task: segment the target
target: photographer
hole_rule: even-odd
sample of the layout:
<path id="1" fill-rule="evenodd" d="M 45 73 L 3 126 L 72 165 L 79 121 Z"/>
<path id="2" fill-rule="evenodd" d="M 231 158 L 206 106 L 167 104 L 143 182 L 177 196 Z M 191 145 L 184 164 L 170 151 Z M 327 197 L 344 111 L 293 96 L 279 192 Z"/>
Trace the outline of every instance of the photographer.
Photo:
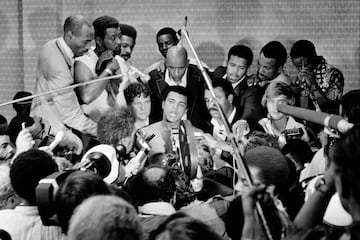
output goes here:
<path id="1" fill-rule="evenodd" d="M 308 143 L 309 137 L 306 130 L 304 125 L 295 121 L 292 117 L 284 114 L 278 111 L 277 106 L 278 104 L 282 104 L 293 105 L 295 100 L 293 91 L 292 91 L 291 87 L 284 83 L 280 82 L 274 82 L 269 84 L 266 90 L 262 100 L 262 105 L 267 108 L 268 113 L 268 117 L 260 120 L 259 123 L 265 131 L 265 132 L 275 136 L 279 137 L 279 143 L 283 146 L 286 142 L 286 138 L 300 138 Z"/>

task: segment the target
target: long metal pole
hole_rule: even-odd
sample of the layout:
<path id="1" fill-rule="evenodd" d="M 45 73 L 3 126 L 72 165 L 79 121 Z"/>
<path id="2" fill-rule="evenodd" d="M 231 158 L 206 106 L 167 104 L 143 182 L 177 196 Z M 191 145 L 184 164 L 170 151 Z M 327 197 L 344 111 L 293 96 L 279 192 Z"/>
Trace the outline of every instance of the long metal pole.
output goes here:
<path id="1" fill-rule="evenodd" d="M 216 98 L 212 84 L 210 79 L 207 73 L 203 67 L 187 33 L 185 27 L 183 27 L 181 32 L 187 41 L 194 56 L 207 85 L 217 108 L 220 113 L 221 118 L 224 124 L 227 135 L 231 142 L 233 148 L 236 161 L 238 167 L 239 175 L 243 174 L 250 188 L 253 184 L 250 172 L 245 162 L 241 156 L 238 145 L 235 139 L 234 135 L 232 131 L 229 123 L 219 103 Z M 273 238 L 271 233 L 264 215 L 263 210 L 259 202 L 256 200 L 256 207 L 258 214 L 263 226 L 266 236 L 270 240 L 274 239 Z"/>
<path id="2" fill-rule="evenodd" d="M 0 104 L 0 107 L 20 102 L 29 100 L 46 95 L 70 89 L 73 89 L 78 87 L 83 86 L 94 83 L 107 80 L 119 78 L 123 77 L 126 74 L 124 73 L 122 74 L 120 74 L 106 77 L 92 80 L 87 82 L 80 83 L 68 86 L 61 88 L 55 89 L 48 91 L 25 97 L 10 101 Z"/>

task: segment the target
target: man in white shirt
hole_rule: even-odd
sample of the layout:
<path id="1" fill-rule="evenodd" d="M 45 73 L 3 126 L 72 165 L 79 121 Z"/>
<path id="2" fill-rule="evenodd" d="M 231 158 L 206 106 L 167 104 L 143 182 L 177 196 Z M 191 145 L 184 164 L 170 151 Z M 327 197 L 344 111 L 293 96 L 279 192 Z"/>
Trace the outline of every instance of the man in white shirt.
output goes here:
<path id="1" fill-rule="evenodd" d="M 80 15 L 67 17 L 64 24 L 64 34 L 61 38 L 54 39 L 46 43 L 40 51 L 36 75 L 36 80 L 34 94 L 37 94 L 48 91 L 70 86 L 74 83 L 73 73 L 74 71 L 74 58 L 84 55 L 90 49 L 94 36 L 94 31 L 90 22 L 84 17 Z M 32 117 L 37 116 L 47 120 L 51 126 L 51 132 L 53 135 L 67 127 L 81 133 L 96 136 L 96 132 L 97 124 L 83 113 L 79 103 L 78 99 L 74 90 L 70 89 L 50 94 L 34 99 L 32 105 Z"/>

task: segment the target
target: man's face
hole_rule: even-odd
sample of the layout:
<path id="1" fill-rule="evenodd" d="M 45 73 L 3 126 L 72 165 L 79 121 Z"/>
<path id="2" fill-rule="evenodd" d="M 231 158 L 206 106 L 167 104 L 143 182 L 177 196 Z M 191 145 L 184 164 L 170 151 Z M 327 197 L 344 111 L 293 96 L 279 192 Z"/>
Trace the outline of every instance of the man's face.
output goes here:
<path id="1" fill-rule="evenodd" d="M 167 50 L 171 47 L 175 45 L 176 45 L 175 40 L 172 36 L 171 34 L 163 34 L 165 35 L 160 35 L 157 39 L 158 48 L 163 57 L 165 58 L 167 53 Z"/>
<path id="2" fill-rule="evenodd" d="M 280 119 L 285 117 L 286 115 L 278 111 L 277 106 L 279 104 L 288 104 L 289 101 L 288 100 L 285 95 L 281 95 L 274 98 L 268 98 L 266 102 L 267 109 L 271 119 L 276 120 L 280 120 Z"/>
<path id="3" fill-rule="evenodd" d="M 78 57 L 83 55 L 84 54 L 91 48 L 91 44 L 94 38 L 94 32 L 93 28 L 85 24 L 84 24 L 78 33 L 69 32 L 67 33 L 69 37 L 69 46 L 72 50 L 75 56 Z"/>
<path id="4" fill-rule="evenodd" d="M 216 87 L 215 86 L 214 91 L 216 98 L 224 112 L 226 116 L 230 115 L 232 110 L 232 104 L 233 96 L 231 93 L 227 98 L 225 94 L 225 93 L 221 87 Z M 219 112 L 209 90 L 206 89 L 204 95 L 205 102 L 210 114 L 213 118 L 216 118 L 220 119 L 221 117 Z"/>
<path id="5" fill-rule="evenodd" d="M 121 51 L 120 56 L 126 61 L 131 58 L 131 56 L 133 49 L 135 45 L 134 39 L 131 37 L 126 35 L 122 35 L 121 38 Z"/>
<path id="6" fill-rule="evenodd" d="M 120 27 L 118 28 L 107 28 L 103 39 L 102 40 L 102 44 L 104 48 L 104 50 L 113 50 L 113 51 L 118 49 L 122 46 L 120 46 L 121 40 L 120 41 L 121 35 Z"/>
<path id="7" fill-rule="evenodd" d="M 147 120 L 150 114 L 151 107 L 151 103 L 150 96 L 144 97 L 144 95 L 142 93 L 141 96 L 138 96 L 134 98 L 132 103 L 131 104 L 135 112 L 136 119 L 139 120 Z"/>
<path id="8" fill-rule="evenodd" d="M 243 58 L 241 58 L 237 56 L 231 55 L 228 61 L 227 66 L 226 72 L 227 76 L 227 80 L 232 83 L 235 83 L 242 79 L 244 75 L 246 75 L 248 69 L 247 60 Z"/>
<path id="9" fill-rule="evenodd" d="M 10 141 L 10 139 L 8 135 L 1 135 L 0 138 L 0 161 L 4 161 L 9 160 L 14 156 L 15 152 L 15 150 Z"/>
<path id="10" fill-rule="evenodd" d="M 259 57 L 258 64 L 258 70 L 257 74 L 260 79 L 263 80 L 271 81 L 272 80 L 279 74 L 280 70 L 280 68 L 277 68 L 276 63 L 276 59 L 272 58 L 268 58 L 263 55 L 263 53 L 261 53 Z"/>
<path id="11" fill-rule="evenodd" d="M 176 122 L 181 120 L 182 116 L 186 113 L 187 107 L 187 97 L 176 92 L 169 92 L 165 100 L 162 104 L 163 112 L 164 119 L 169 122 Z"/>
<path id="12" fill-rule="evenodd" d="M 180 56 L 174 56 L 172 57 L 168 57 L 166 60 L 166 65 L 169 71 L 169 74 L 172 79 L 176 82 L 180 82 L 186 71 L 188 66 L 188 60 Z"/>

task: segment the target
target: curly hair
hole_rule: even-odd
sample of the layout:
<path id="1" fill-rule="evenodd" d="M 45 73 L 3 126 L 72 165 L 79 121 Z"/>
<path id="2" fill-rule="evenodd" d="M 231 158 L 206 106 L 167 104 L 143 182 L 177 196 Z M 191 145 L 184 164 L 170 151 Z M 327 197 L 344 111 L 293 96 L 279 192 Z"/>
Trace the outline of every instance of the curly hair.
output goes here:
<path id="1" fill-rule="evenodd" d="M 135 82 L 137 83 L 132 83 L 125 89 L 124 90 L 124 95 L 126 102 L 128 105 L 132 103 L 133 102 L 135 97 L 139 97 L 143 94 L 144 97 L 146 97 L 150 96 L 150 90 L 147 84 L 145 83 Z"/>
<path id="2" fill-rule="evenodd" d="M 119 144 L 120 140 L 127 137 L 131 136 L 135 128 L 134 123 L 135 125 L 135 115 L 132 108 L 126 107 L 119 107 L 110 109 L 102 114 L 98 122 L 98 127 L 97 131 L 98 139 L 102 144 L 116 145 Z"/>
<path id="3" fill-rule="evenodd" d="M 35 190 L 38 184 L 41 179 L 46 177 L 58 170 L 56 162 L 53 159 L 48 153 L 35 149 L 30 150 L 20 154 L 16 157 L 10 169 L 10 177 L 13 188 L 18 195 L 22 198 L 26 200 L 31 204 L 36 205 L 36 192 Z"/>

